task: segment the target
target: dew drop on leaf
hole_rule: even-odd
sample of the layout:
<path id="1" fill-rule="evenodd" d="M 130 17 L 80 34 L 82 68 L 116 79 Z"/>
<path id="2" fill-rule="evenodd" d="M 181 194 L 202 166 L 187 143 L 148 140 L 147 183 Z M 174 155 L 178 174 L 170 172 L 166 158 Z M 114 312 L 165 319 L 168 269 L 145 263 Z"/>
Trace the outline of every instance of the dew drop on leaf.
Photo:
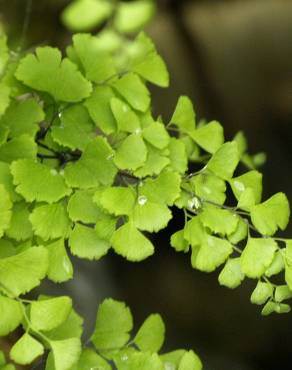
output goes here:
<path id="1" fill-rule="evenodd" d="M 139 196 L 138 200 L 138 204 L 142 206 L 146 204 L 148 200 L 146 196 L 142 195 L 143 196 Z"/>

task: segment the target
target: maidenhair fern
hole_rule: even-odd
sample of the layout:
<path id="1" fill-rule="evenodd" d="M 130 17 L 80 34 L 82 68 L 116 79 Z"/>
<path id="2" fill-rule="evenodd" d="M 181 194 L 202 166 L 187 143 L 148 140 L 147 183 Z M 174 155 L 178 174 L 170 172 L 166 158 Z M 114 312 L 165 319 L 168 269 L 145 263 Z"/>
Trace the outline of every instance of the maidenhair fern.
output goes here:
<path id="1" fill-rule="evenodd" d="M 59 284 L 72 278 L 74 273 L 70 255 L 97 261 L 111 250 L 129 261 L 143 261 L 156 251 L 148 235 L 168 227 L 174 206 L 179 208 L 185 221 L 183 228 L 172 235 L 170 245 L 178 252 L 189 253 L 192 267 L 209 273 L 220 267 L 218 279 L 220 284 L 232 289 L 238 287 L 245 278 L 255 279 L 255 288 L 251 296 L 251 303 L 263 305 L 262 314 L 290 312 L 290 306 L 283 302 L 292 297 L 292 240 L 275 237 L 276 232 L 286 228 L 290 214 L 288 200 L 282 192 L 262 201 L 262 175 L 255 169 L 263 156 L 249 156 L 244 135 L 240 133 L 231 141 L 226 142 L 221 124 L 217 122 L 197 122 L 192 102 L 186 96 L 180 97 L 170 120 L 165 123 L 162 118 L 153 116 L 148 82 L 163 87 L 168 86 L 169 76 L 165 65 L 151 40 L 142 32 L 134 40 L 119 34 L 136 31 L 153 12 L 153 2 L 147 1 L 121 3 L 115 11 L 112 3 L 104 0 L 77 0 L 63 12 L 63 19 L 69 28 L 84 31 L 113 16 L 108 28 L 96 36 L 76 33 L 64 56 L 59 49 L 46 46 L 24 54 L 9 52 L 4 35 L 0 39 L 0 217 L 0 335 L 5 336 L 22 325 L 22 335 L 10 350 L 10 359 L 18 364 L 31 364 L 39 357 L 48 354 L 46 370 L 87 370 L 91 369 L 148 370 L 199 370 L 203 367 L 195 352 L 180 350 L 166 354 L 158 354 L 164 341 L 164 323 L 158 314 L 149 316 L 136 334 L 132 336 L 133 322 L 130 310 L 124 303 L 107 299 L 98 308 L 95 330 L 89 342 L 82 349 L 81 338 L 83 321 L 73 308 L 71 298 L 41 296 L 33 301 L 23 296 L 47 278 Z M 0 354 L 0 369 L 15 369 Z M 285 271 L 285 278 L 280 286 L 272 278 Z M 189 171 L 191 162 L 196 171 Z M 103 9 L 97 14 L 94 8 Z"/>

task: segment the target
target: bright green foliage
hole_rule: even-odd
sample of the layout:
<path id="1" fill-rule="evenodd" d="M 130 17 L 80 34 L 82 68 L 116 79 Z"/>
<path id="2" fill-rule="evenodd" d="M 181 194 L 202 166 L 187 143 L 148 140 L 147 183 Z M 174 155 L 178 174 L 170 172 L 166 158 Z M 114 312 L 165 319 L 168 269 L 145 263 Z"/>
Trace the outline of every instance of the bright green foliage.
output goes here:
<path id="1" fill-rule="evenodd" d="M 71 190 L 67 187 L 63 178 L 58 171 L 40 163 L 28 159 L 24 159 L 13 162 L 11 166 L 11 172 L 13 176 L 13 181 L 16 186 L 16 191 L 24 197 L 26 201 L 31 202 L 35 200 L 41 202 L 53 203 L 70 194 Z"/>
<path id="2" fill-rule="evenodd" d="M 107 141 L 103 138 L 99 137 L 87 145 L 81 157 L 77 162 L 68 164 L 65 169 L 64 173 L 64 177 L 68 185 L 72 187 L 77 187 L 82 189 L 86 189 L 100 185 L 110 185 L 113 181 L 117 171 L 112 162 L 111 157 L 113 152 Z"/>
<path id="3" fill-rule="evenodd" d="M 129 73 L 117 80 L 112 83 L 113 88 L 135 109 L 139 111 L 144 112 L 148 109 L 150 103 L 150 99 L 149 92 L 145 85 L 143 84 L 141 80 L 135 73 Z"/>
<path id="4" fill-rule="evenodd" d="M 239 162 L 239 157 L 237 143 L 235 142 L 227 142 L 220 147 L 213 155 L 208 163 L 207 168 L 219 177 L 225 180 L 231 179 L 236 168 Z"/>
<path id="5" fill-rule="evenodd" d="M 65 9 L 62 15 L 62 19 L 64 23 L 70 30 L 77 31 L 87 31 L 100 24 L 110 16 L 113 9 L 112 4 L 105 0 L 75 0 Z"/>
<path id="6" fill-rule="evenodd" d="M 126 33 L 132 33 L 138 31 L 146 25 L 152 17 L 154 13 L 155 9 L 155 5 L 153 0 L 136 0 L 138 1 L 126 2 L 122 2 L 118 5 L 117 12 L 116 16 L 114 20 L 114 26 L 119 32 Z"/>
<path id="7" fill-rule="evenodd" d="M 86 226 L 80 225 L 82 224 L 77 224 L 74 228 L 70 235 L 69 244 L 70 242 L 70 247 L 72 254 L 77 256 L 81 258 L 84 258 L 92 260 L 93 259 L 97 260 L 104 256 L 108 251 L 111 245 L 105 240 L 101 239 L 95 230 Z"/>
<path id="8" fill-rule="evenodd" d="M 10 352 L 10 356 L 12 360 L 19 364 L 20 364 L 24 365 L 29 364 L 38 357 L 42 355 L 44 352 L 44 348 L 42 344 L 35 339 L 30 335 L 26 333 L 15 343 Z"/>
<path id="9" fill-rule="evenodd" d="M 79 149 L 84 150 L 89 143 L 94 139 L 93 130 L 93 125 L 91 121 L 88 113 L 86 109 L 81 105 L 73 105 L 72 107 L 67 109 L 61 113 L 60 121 L 60 125 L 54 125 L 52 128 L 52 137 L 54 141 L 58 144 L 69 148 L 73 150 Z"/>
<path id="10" fill-rule="evenodd" d="M 44 247 L 38 246 L 40 247 L 32 247 L 14 256 L 0 259 L 0 276 L 1 288 L 7 295 L 17 296 L 24 294 L 40 284 L 40 282 L 46 275 L 48 267 L 48 253 Z"/>
<path id="11" fill-rule="evenodd" d="M 221 146 L 224 142 L 224 139 L 223 128 L 218 122 L 214 121 L 211 122 L 198 128 L 190 133 L 191 138 L 201 147 L 205 150 L 210 153 L 215 153 Z"/>
<path id="12" fill-rule="evenodd" d="M 47 275 L 49 279 L 57 283 L 65 282 L 73 277 L 73 267 L 64 245 L 64 239 L 59 239 L 53 242 L 46 245 L 46 248 L 48 252 L 49 264 Z"/>
<path id="13" fill-rule="evenodd" d="M 48 331 L 53 329 L 57 327 L 63 323 L 67 318 L 70 312 L 72 307 L 72 303 L 70 297 L 56 297 L 58 298 L 47 299 L 36 301 L 31 304 L 30 309 L 30 318 L 32 326 L 37 330 L 42 331 Z"/>
<path id="14" fill-rule="evenodd" d="M 58 101 L 71 102 L 77 102 L 89 96 L 92 89 L 91 85 L 87 80 L 83 78 L 81 74 L 73 63 L 67 59 L 62 59 L 60 50 L 48 47 L 36 48 L 36 55 L 30 54 L 23 58 L 20 63 L 16 73 L 16 77 L 28 86 L 39 91 L 47 92 L 55 99 Z"/>
<path id="15" fill-rule="evenodd" d="M 121 255 L 129 260 L 134 262 L 143 260 L 145 259 L 154 253 L 154 248 L 152 244 L 135 226 L 133 222 L 128 222 L 115 231 L 111 239 L 112 246 L 116 253 Z"/>
<path id="16" fill-rule="evenodd" d="M 264 282 L 259 281 L 251 296 L 251 302 L 254 304 L 262 305 L 263 304 L 272 296 L 273 292 L 273 287 L 270 283 Z"/>
<path id="17" fill-rule="evenodd" d="M 21 305 L 19 302 L 7 297 L 0 295 L 0 315 L 1 319 L 0 324 L 0 336 L 4 336 L 8 334 L 14 330 L 19 326 L 21 322 L 23 317 L 23 313 Z"/>
<path id="18" fill-rule="evenodd" d="M 232 258 L 228 259 L 218 278 L 219 284 L 227 287 L 233 289 L 239 286 L 243 280 L 244 279 L 244 275 L 241 269 L 240 263 L 240 259 L 238 258 Z"/>
<path id="19" fill-rule="evenodd" d="M 81 350 L 82 320 L 74 310 L 69 297 L 41 297 L 35 302 L 20 297 L 39 285 L 46 277 L 57 283 L 68 281 L 74 274 L 71 255 L 97 261 L 112 250 L 129 261 L 138 262 L 150 257 L 155 251 L 149 234 L 163 229 L 169 224 L 176 207 L 184 216 L 184 225 L 170 237 L 170 244 L 178 252 L 189 253 L 192 267 L 209 273 L 223 265 L 218 278 L 220 284 L 232 289 L 238 287 L 245 278 L 257 279 L 251 298 L 252 303 L 264 305 L 262 314 L 290 312 L 290 306 L 285 303 L 292 295 L 292 240 L 274 237 L 275 232 L 286 229 L 290 215 L 288 200 L 281 192 L 262 203 L 262 176 L 255 168 L 263 162 L 263 154 L 248 155 L 246 138 L 241 132 L 231 141 L 224 142 L 223 128 L 217 121 L 197 122 L 193 105 L 188 97 L 180 97 L 169 123 L 165 126 L 162 118 L 153 113 L 150 94 L 149 82 L 165 88 L 169 83 L 168 72 L 152 41 L 142 32 L 135 38 L 127 38 L 126 34 L 139 30 L 151 17 L 155 5 L 149 0 L 134 0 L 130 2 L 111 2 L 104 0 L 73 0 L 63 12 L 62 19 L 70 29 L 82 32 L 108 24 L 98 35 L 77 34 L 66 50 L 67 57 L 63 58 L 59 49 L 41 46 L 33 53 L 14 55 L 8 51 L 5 37 L 0 37 L 0 315 L 0 335 L 6 335 L 21 325 L 25 332 L 11 350 L 11 359 L 20 364 L 29 364 L 48 348 L 49 354 L 45 370 L 90 370 L 94 368 L 109 370 L 114 366 L 119 370 L 162 370 L 168 368 L 180 370 L 202 370 L 202 363 L 192 351 L 179 350 L 161 356 L 158 352 L 164 340 L 164 324 L 158 314 L 149 316 L 136 334 L 131 337 L 132 316 L 125 304 L 109 299 L 100 305 L 92 341 L 96 349 Z M 14 369 L 0 357 L 0 366 Z M 286 280 L 278 285 L 282 270 Z M 239 162 L 249 168 L 246 173 Z M 230 187 L 235 197 L 229 197 Z"/>
<path id="20" fill-rule="evenodd" d="M 38 125 L 44 118 L 44 114 L 41 108 L 37 102 L 33 99 L 29 99 L 22 102 L 12 102 L 0 121 L 0 127 L 7 127 L 9 130 L 9 137 L 13 138 L 25 134 L 34 136 L 39 129 Z"/>
<path id="21" fill-rule="evenodd" d="M 118 349 L 125 345 L 128 341 L 130 337 L 129 333 L 132 329 L 133 325 L 133 321 L 131 313 L 129 309 L 123 302 L 115 301 L 111 299 L 107 299 L 100 305 L 98 309 L 94 333 L 93 332 L 92 341 L 97 349 L 101 351 Z"/>
<path id="22" fill-rule="evenodd" d="M 70 338 L 63 340 L 55 341 L 51 341 L 50 344 L 52 350 L 54 365 L 55 370 L 69 370 L 78 360 L 81 353 L 81 346 L 80 339 L 76 338 Z"/>
<path id="23" fill-rule="evenodd" d="M 31 222 L 34 233 L 41 238 L 46 241 L 50 239 L 61 238 L 59 237 L 65 238 L 68 236 L 70 227 L 70 221 L 66 210 L 64 204 L 60 203 L 56 203 L 52 204 L 49 204 L 38 206 L 34 209 L 29 218 L 30 222 Z"/>
<path id="24" fill-rule="evenodd" d="M 153 314 L 148 317 L 140 328 L 134 340 L 135 344 L 137 345 L 139 349 L 143 351 L 158 352 L 163 345 L 165 332 L 165 327 L 160 315 L 156 314 L 156 315 Z"/>
<path id="25" fill-rule="evenodd" d="M 273 239 L 267 238 L 259 239 L 261 238 L 249 238 L 246 246 L 242 254 L 241 259 L 241 266 L 243 273 L 247 276 L 251 278 L 260 278 L 271 264 L 273 260 L 275 252 L 277 248 L 277 243 Z"/>
<path id="26" fill-rule="evenodd" d="M 288 201 L 284 193 L 277 193 L 266 201 L 258 205 L 254 206 L 251 210 L 251 218 L 254 225 L 263 235 L 273 235 L 277 230 L 279 228 L 284 231 L 288 223 L 290 215 L 290 210 Z"/>

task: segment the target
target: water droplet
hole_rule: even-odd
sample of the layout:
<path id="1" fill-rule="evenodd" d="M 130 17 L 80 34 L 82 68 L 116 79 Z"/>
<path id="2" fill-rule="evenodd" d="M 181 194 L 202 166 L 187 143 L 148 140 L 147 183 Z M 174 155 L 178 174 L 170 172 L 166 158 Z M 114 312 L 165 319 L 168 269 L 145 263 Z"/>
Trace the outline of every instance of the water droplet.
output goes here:
<path id="1" fill-rule="evenodd" d="M 122 110 L 123 108 L 123 112 L 127 112 L 128 111 L 128 107 L 125 105 L 124 104 Z"/>
<path id="2" fill-rule="evenodd" d="M 146 204 L 148 200 L 146 196 L 142 195 L 143 196 L 139 196 L 138 201 L 139 205 L 140 205 L 142 206 Z"/>
<path id="3" fill-rule="evenodd" d="M 128 360 L 128 356 L 125 354 L 121 356 L 121 360 L 123 361 L 127 361 Z"/>
<path id="4" fill-rule="evenodd" d="M 167 362 L 164 364 L 164 369 L 167 370 L 175 370 L 176 368 L 176 367 L 173 363 Z"/>
<path id="5" fill-rule="evenodd" d="M 61 169 L 59 173 L 61 176 L 64 176 L 64 169 Z"/>
<path id="6" fill-rule="evenodd" d="M 243 192 L 245 190 L 245 186 L 242 182 L 236 181 L 234 181 L 234 186 L 241 192 Z"/>
<path id="7" fill-rule="evenodd" d="M 63 117 L 62 116 L 62 112 L 59 112 L 58 115 L 59 118 Z"/>
<path id="8" fill-rule="evenodd" d="M 136 128 L 138 129 L 135 129 L 134 133 L 138 135 L 139 134 L 142 132 L 141 128 Z"/>
<path id="9" fill-rule="evenodd" d="M 142 187 L 144 184 L 143 180 L 142 182 L 141 180 L 138 185 L 140 187 Z"/>
<path id="10" fill-rule="evenodd" d="M 52 176 L 56 176 L 58 173 L 56 169 L 51 169 L 50 172 Z"/>
<path id="11" fill-rule="evenodd" d="M 194 197 L 192 199 L 188 200 L 188 207 L 191 209 L 196 209 L 196 210 L 200 208 L 201 206 L 201 201 L 198 199 L 200 198 Z"/>

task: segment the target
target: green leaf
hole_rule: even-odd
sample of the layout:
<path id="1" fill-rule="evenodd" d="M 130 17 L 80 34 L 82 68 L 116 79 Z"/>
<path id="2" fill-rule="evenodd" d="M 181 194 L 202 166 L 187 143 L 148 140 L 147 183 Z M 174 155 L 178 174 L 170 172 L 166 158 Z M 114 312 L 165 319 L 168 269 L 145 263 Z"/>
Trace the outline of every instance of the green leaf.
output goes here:
<path id="1" fill-rule="evenodd" d="M 162 362 L 158 355 L 155 353 L 152 354 L 148 352 L 133 352 L 128 355 L 126 354 L 115 356 L 115 364 L 119 370 L 149 370 L 147 369 L 156 370 L 165 370 Z M 125 356 L 128 357 L 127 361 L 124 360 Z"/>
<path id="2" fill-rule="evenodd" d="M 4 144 L 0 148 L 0 161 L 10 163 L 16 160 L 26 158 L 35 160 L 37 152 L 37 146 L 33 138 L 25 134 L 12 139 Z"/>
<path id="3" fill-rule="evenodd" d="M 4 186 L 6 190 L 9 194 L 11 200 L 14 201 L 19 200 L 20 196 L 15 192 L 15 189 L 13 183 L 13 179 L 10 170 L 10 165 L 7 163 L 1 162 L 0 160 L 0 184 Z"/>
<path id="4" fill-rule="evenodd" d="M 140 134 L 135 133 L 128 136 L 121 144 L 117 149 L 114 159 L 114 162 L 118 168 L 123 169 L 135 170 L 141 166 L 146 162 L 147 154 L 147 148 Z"/>
<path id="5" fill-rule="evenodd" d="M 7 230 L 10 226 L 11 218 L 12 214 L 11 210 L 12 206 L 12 202 L 11 201 L 8 193 L 5 188 L 1 183 L 0 185 L 0 207 L 1 205 L 0 212 L 0 238 L 2 237 L 6 229 Z"/>
<path id="6" fill-rule="evenodd" d="M 277 286 L 275 290 L 275 299 L 277 302 L 281 302 L 288 299 L 292 298 L 292 292 L 288 286 L 286 285 L 280 285 L 282 286 Z"/>
<path id="7" fill-rule="evenodd" d="M 234 194 L 237 200 L 239 200 L 246 189 L 250 188 L 253 192 L 255 200 L 255 203 L 259 203 L 261 201 L 262 193 L 262 174 L 257 171 L 253 170 L 246 173 L 245 174 L 230 180 L 230 184 L 232 188 Z"/>
<path id="8" fill-rule="evenodd" d="M 265 303 L 272 295 L 274 290 L 272 284 L 270 283 L 263 282 L 259 281 L 256 287 L 251 296 L 251 302 L 254 304 L 261 305 Z"/>
<path id="9" fill-rule="evenodd" d="M 46 331 L 51 330 L 57 327 L 63 323 L 67 319 L 70 312 L 72 308 L 72 301 L 69 297 L 63 296 L 64 297 L 51 298 L 32 302 L 30 306 L 30 318 L 31 324 L 34 329 L 38 331 Z"/>
<path id="10" fill-rule="evenodd" d="M 154 147 L 149 144 L 146 145 L 147 149 L 147 157 L 145 163 L 134 172 L 134 176 L 141 178 L 149 176 L 159 175 L 164 168 L 170 163 L 170 160 L 160 151 Z"/>
<path id="11" fill-rule="evenodd" d="M 52 243 L 45 245 L 48 252 L 49 263 L 48 274 L 48 278 L 54 282 L 59 283 L 67 281 L 73 277 L 73 267 L 71 262 L 68 256 L 65 248 L 63 239 L 56 240 Z"/>
<path id="12" fill-rule="evenodd" d="M 179 174 L 175 172 L 167 172 L 165 171 L 159 175 L 156 179 L 147 179 L 142 185 L 139 189 L 139 196 L 143 196 L 147 198 L 151 202 L 166 204 L 170 206 L 174 204 L 175 200 L 180 196 L 180 190 L 181 178 Z"/>
<path id="13" fill-rule="evenodd" d="M 101 50 L 99 46 L 98 38 L 92 36 L 88 34 L 78 34 L 73 36 L 73 42 L 74 48 L 81 63 L 85 71 L 86 78 L 92 81 L 97 83 L 101 83 L 107 80 L 115 75 L 116 71 L 113 59 L 109 54 Z M 111 6 L 108 2 L 107 5 Z"/>
<path id="14" fill-rule="evenodd" d="M 284 313 L 288 313 L 291 311 L 291 307 L 289 305 L 285 304 L 277 303 L 272 301 L 268 301 L 270 302 L 267 302 L 263 309 L 261 314 L 264 316 L 270 315 L 270 314 L 274 312 L 280 314 Z"/>
<path id="15" fill-rule="evenodd" d="M 110 247 L 110 245 L 108 241 L 101 239 L 95 230 L 83 225 L 77 224 L 74 228 L 70 235 L 69 242 L 70 249 L 73 255 L 75 255 L 81 258 L 84 258 L 92 260 L 94 259 L 97 260 L 106 255 Z"/>
<path id="16" fill-rule="evenodd" d="M 170 138 L 169 146 L 168 147 L 169 151 L 170 167 L 175 171 L 179 173 L 184 174 L 187 170 L 188 166 L 188 162 L 185 144 L 180 140 L 175 138 Z"/>
<path id="17" fill-rule="evenodd" d="M 137 198 L 136 192 L 133 188 L 129 187 L 122 187 L 118 186 L 116 187 L 112 187 L 108 188 L 103 191 L 99 199 L 100 205 L 108 211 L 116 216 L 125 215 L 131 215 Z"/>
<path id="18" fill-rule="evenodd" d="M 248 224 L 241 218 L 239 218 L 239 221 L 235 230 L 232 234 L 228 235 L 228 239 L 233 245 L 238 244 L 238 243 L 246 238 L 248 234 Z"/>
<path id="19" fill-rule="evenodd" d="M 40 356 L 44 353 L 44 349 L 43 345 L 26 332 L 14 345 L 11 349 L 10 354 L 11 359 L 15 362 L 19 364 L 24 365 L 31 364 L 36 358 Z"/>
<path id="20" fill-rule="evenodd" d="M 62 238 L 66 238 L 69 234 L 71 223 L 68 216 L 65 205 L 61 203 L 56 203 L 52 204 L 49 204 L 38 206 L 34 209 L 29 218 L 35 235 L 39 236 L 45 241 L 51 239 Z"/>
<path id="21" fill-rule="evenodd" d="M 283 259 L 282 251 L 278 250 L 275 254 L 272 262 L 268 269 L 265 271 L 265 275 L 268 277 L 278 274 L 285 268 L 284 257 Z"/>
<path id="22" fill-rule="evenodd" d="M 102 219 L 98 220 L 95 225 L 95 230 L 99 238 L 107 241 L 111 241 L 110 240 L 113 234 L 116 229 L 116 225 L 117 219 L 109 215 L 105 215 Z"/>
<path id="23" fill-rule="evenodd" d="M 164 355 L 160 355 L 160 357 L 164 364 L 165 369 L 177 369 L 182 358 L 186 352 L 185 350 L 177 350 L 162 354 Z"/>
<path id="24" fill-rule="evenodd" d="M 279 228 L 284 231 L 288 223 L 290 214 L 290 210 L 289 203 L 285 194 L 281 193 L 277 193 L 270 198 L 266 201 L 262 203 L 251 208 L 251 218 L 254 225 L 261 234 L 266 235 L 273 235 L 277 230 Z"/>
<path id="25" fill-rule="evenodd" d="M 29 212 L 27 204 L 24 202 L 14 203 L 13 207 L 11 220 L 9 228 L 6 231 L 6 235 L 10 238 L 14 239 L 18 241 L 25 240 L 31 238 L 33 234 L 32 230 L 32 226 L 29 220 Z"/>
<path id="26" fill-rule="evenodd" d="M 144 27 L 152 18 L 155 12 L 155 3 L 151 0 L 139 0 L 132 2 L 123 2 L 119 3 L 114 20 L 114 26 L 116 30 L 122 33 L 133 33 L 138 31 Z"/>
<path id="27" fill-rule="evenodd" d="M 94 223 L 99 219 L 104 217 L 104 213 L 98 205 L 94 203 L 93 198 L 95 192 L 92 188 L 88 190 L 80 190 L 76 191 L 70 198 L 67 209 L 70 219 L 75 222 L 80 221 L 90 224 L 90 223 Z"/>
<path id="28" fill-rule="evenodd" d="M 184 237 L 184 230 L 182 229 L 173 234 L 171 237 L 170 243 L 173 248 L 178 252 L 188 252 L 189 248 L 189 244 L 187 240 Z"/>
<path id="29" fill-rule="evenodd" d="M 1 28 L 0 43 L 0 52 L 1 58 L 0 63 L 0 77 L 2 77 L 1 75 L 2 75 L 5 69 L 6 63 L 8 62 L 9 58 L 9 50 L 7 44 L 7 38 L 5 34 L 4 35 L 2 30 Z"/>
<path id="30" fill-rule="evenodd" d="M 201 271 L 207 272 L 211 272 L 215 270 L 219 266 L 225 262 L 233 250 L 232 245 L 227 241 L 210 235 L 206 235 L 204 239 L 202 244 L 198 247 L 193 247 L 192 251 L 191 262 L 193 267 Z"/>
<path id="31" fill-rule="evenodd" d="M 201 361 L 197 355 L 192 351 L 189 351 L 185 353 L 182 358 L 179 365 L 178 370 L 202 370 L 203 368 L 202 362 Z"/>
<path id="32" fill-rule="evenodd" d="M 247 276 L 251 278 L 260 278 L 264 274 L 266 270 L 271 264 L 273 260 L 275 253 L 277 249 L 277 243 L 273 239 L 267 238 L 249 238 L 246 246 L 241 256 L 241 266 L 243 273 Z"/>
<path id="33" fill-rule="evenodd" d="M 11 90 L 10 89 L 4 82 L 0 82 L 0 117 L 4 113 L 9 105 L 10 99 L 10 94 Z"/>
<path id="34" fill-rule="evenodd" d="M 239 217 L 234 213 L 228 210 L 224 209 L 220 209 L 219 207 L 211 205 L 204 205 L 203 209 L 199 216 L 204 226 L 209 228 L 212 232 L 224 235 L 229 235 L 233 233 L 236 229 L 239 221 Z"/>
<path id="35" fill-rule="evenodd" d="M 65 167 L 64 176 L 65 180 L 71 187 L 75 187 L 85 189 L 96 187 L 99 185 L 111 185 L 116 175 L 117 170 L 112 161 L 113 150 L 104 137 L 97 137 L 95 140 L 88 144 L 80 159 L 76 163 L 71 163 Z"/>
<path id="36" fill-rule="evenodd" d="M 143 130 L 143 138 L 155 147 L 159 149 L 163 149 L 168 146 L 170 138 L 168 133 L 166 130 L 164 125 L 158 122 L 153 122 L 147 127 Z"/>
<path id="37" fill-rule="evenodd" d="M 134 339 L 134 343 L 138 346 L 138 348 L 142 351 L 158 352 L 161 348 L 163 344 L 164 340 L 165 332 L 165 326 L 162 319 L 160 315 L 156 314 L 152 314 L 146 319 L 140 328 L 136 335 Z"/>
<path id="38" fill-rule="evenodd" d="M 54 141 L 58 144 L 69 148 L 73 150 L 79 149 L 80 150 L 84 150 L 86 147 L 94 138 L 96 136 L 94 132 L 94 127 L 87 111 L 82 105 L 74 105 L 61 113 L 60 121 L 60 125 L 54 125 L 51 129 L 51 134 Z"/>
<path id="39" fill-rule="evenodd" d="M 80 370 L 78 369 L 87 370 L 97 369 L 104 370 L 110 370 L 112 369 L 110 365 L 100 356 L 92 349 L 87 348 L 82 351 L 82 352 L 79 360 L 77 365 L 72 370 Z"/>
<path id="40" fill-rule="evenodd" d="M 240 262 L 240 258 L 232 258 L 228 259 L 224 267 L 220 273 L 218 278 L 219 284 L 225 286 L 231 289 L 234 289 L 240 285 L 244 278 L 244 275 L 241 270 Z"/>
<path id="41" fill-rule="evenodd" d="M 55 169 L 51 169 L 47 166 L 29 159 L 24 159 L 13 162 L 11 166 L 11 172 L 13 176 L 13 180 L 16 187 L 16 191 L 24 197 L 26 201 L 31 202 L 35 200 L 40 202 L 42 201 L 52 203 L 57 201 L 71 193 L 71 190 L 66 185 L 63 178 Z"/>
<path id="42" fill-rule="evenodd" d="M 91 339 L 95 346 L 97 350 L 101 351 L 117 349 L 123 347 L 128 341 L 130 337 L 129 333 L 133 327 L 133 321 L 131 313 L 129 308 L 122 302 L 116 301 L 112 299 L 105 299 L 99 306 L 95 325 L 95 329 Z"/>
<path id="43" fill-rule="evenodd" d="M 109 18 L 113 10 L 113 5 L 109 2 L 105 0 L 76 0 L 68 5 L 65 9 L 62 14 L 62 20 L 65 25 L 69 30 L 77 32 L 82 31 L 88 31 L 95 27 L 99 26 L 103 22 L 108 18 Z"/>
<path id="44" fill-rule="evenodd" d="M 223 128 L 220 123 L 216 121 L 211 122 L 202 126 L 191 132 L 191 136 L 194 141 L 202 148 L 208 152 L 213 154 L 223 145 L 224 141 L 224 133 Z"/>
<path id="45" fill-rule="evenodd" d="M 70 370 L 73 365 L 78 361 L 81 353 L 81 344 L 80 339 L 76 338 L 71 338 L 63 340 L 55 341 L 50 341 L 50 345 L 52 350 L 55 368 L 54 370 Z"/>
<path id="46" fill-rule="evenodd" d="M 0 121 L 0 126 L 9 128 L 9 136 L 13 138 L 25 134 L 34 137 L 39 128 L 38 124 L 44 119 L 44 113 L 38 103 L 33 99 L 29 99 L 19 102 L 13 101 L 8 108 L 3 116 Z"/>
<path id="47" fill-rule="evenodd" d="M 111 239 L 112 246 L 116 253 L 126 258 L 127 260 L 135 262 L 144 260 L 154 253 L 154 248 L 151 242 L 140 232 L 137 229 L 132 222 L 128 222 L 115 231 Z"/>
<path id="48" fill-rule="evenodd" d="M 85 101 L 85 105 L 88 110 L 91 117 L 97 127 L 101 129 L 104 133 L 108 135 L 116 131 L 116 122 L 110 105 L 111 99 L 115 97 L 115 95 L 110 87 L 106 86 L 97 86 L 94 90 L 90 97 Z"/>
<path id="49" fill-rule="evenodd" d="M 206 200 L 217 203 L 221 205 L 224 204 L 226 197 L 225 193 L 226 189 L 225 182 L 220 178 L 211 173 L 205 172 L 197 176 L 195 176 L 191 179 L 191 183 L 194 188 L 194 193 L 199 197 Z"/>
<path id="50" fill-rule="evenodd" d="M 40 47 L 36 49 L 36 55 L 32 54 L 29 54 L 23 58 L 20 62 L 16 72 L 16 78 L 28 86 L 39 91 L 48 92 L 56 101 L 73 102 L 78 102 L 89 96 L 92 90 L 92 86 L 81 74 L 77 69 L 76 65 L 66 58 L 62 60 L 61 53 L 58 49 L 49 47 Z"/>
<path id="51" fill-rule="evenodd" d="M 205 240 L 206 233 L 204 228 L 201 222 L 199 217 L 194 217 L 186 223 L 184 230 L 184 238 L 194 247 L 201 245 Z"/>
<path id="52" fill-rule="evenodd" d="M 0 315 L 1 319 L 0 324 L 0 336 L 5 336 L 16 329 L 21 323 L 23 317 L 23 313 L 21 303 L 17 301 L 7 297 L 0 295 Z"/>
<path id="53" fill-rule="evenodd" d="M 237 143 L 233 141 L 234 142 L 227 142 L 220 147 L 213 155 L 207 164 L 207 168 L 219 177 L 225 180 L 232 178 L 234 172 L 239 162 L 239 155 L 238 150 Z"/>
<path id="54" fill-rule="evenodd" d="M 133 66 L 132 70 L 138 74 L 143 78 L 152 83 L 161 87 L 169 87 L 169 74 L 166 66 L 163 60 L 155 51 L 151 53 L 147 53 L 144 59 L 137 63 Z"/>
<path id="55" fill-rule="evenodd" d="M 0 259 L 0 281 L 4 290 L 7 289 L 7 293 L 16 297 L 20 295 L 28 292 L 40 284 L 40 282 L 46 275 L 48 268 L 48 255 L 47 251 L 44 247 L 38 246 L 40 247 L 32 247 L 16 255 L 6 258 Z"/>
<path id="56" fill-rule="evenodd" d="M 82 323 L 83 325 L 83 319 L 78 315 L 76 311 L 72 308 L 66 320 L 60 325 L 56 328 L 52 330 L 48 331 L 46 331 L 45 335 L 51 340 L 64 340 L 68 338 L 81 338 L 81 336 L 83 332 Z"/>
<path id="57" fill-rule="evenodd" d="M 192 102 L 189 98 L 185 96 L 181 96 L 178 101 L 173 115 L 170 121 L 173 124 L 177 125 L 180 129 L 182 132 L 186 132 L 187 133 L 194 130 L 196 125 L 195 118 L 195 114 Z"/>
<path id="58" fill-rule="evenodd" d="M 172 217 L 172 213 L 171 212 L 166 205 L 159 203 L 155 203 L 147 200 L 146 196 L 139 196 L 138 201 L 134 208 L 132 218 L 134 225 L 139 229 L 145 231 L 153 232 L 157 232 L 162 229 L 165 228 Z"/>
<path id="59" fill-rule="evenodd" d="M 150 104 L 150 95 L 148 90 L 139 77 L 133 73 L 128 73 L 119 79 L 113 82 L 112 86 L 131 106 L 135 109 L 142 112 L 146 112 Z"/>
<path id="60" fill-rule="evenodd" d="M 112 98 L 110 102 L 111 109 L 116 120 L 119 131 L 122 131 L 132 133 L 139 131 L 140 127 L 140 122 L 138 117 L 132 109 L 124 102 L 117 98 Z"/>

